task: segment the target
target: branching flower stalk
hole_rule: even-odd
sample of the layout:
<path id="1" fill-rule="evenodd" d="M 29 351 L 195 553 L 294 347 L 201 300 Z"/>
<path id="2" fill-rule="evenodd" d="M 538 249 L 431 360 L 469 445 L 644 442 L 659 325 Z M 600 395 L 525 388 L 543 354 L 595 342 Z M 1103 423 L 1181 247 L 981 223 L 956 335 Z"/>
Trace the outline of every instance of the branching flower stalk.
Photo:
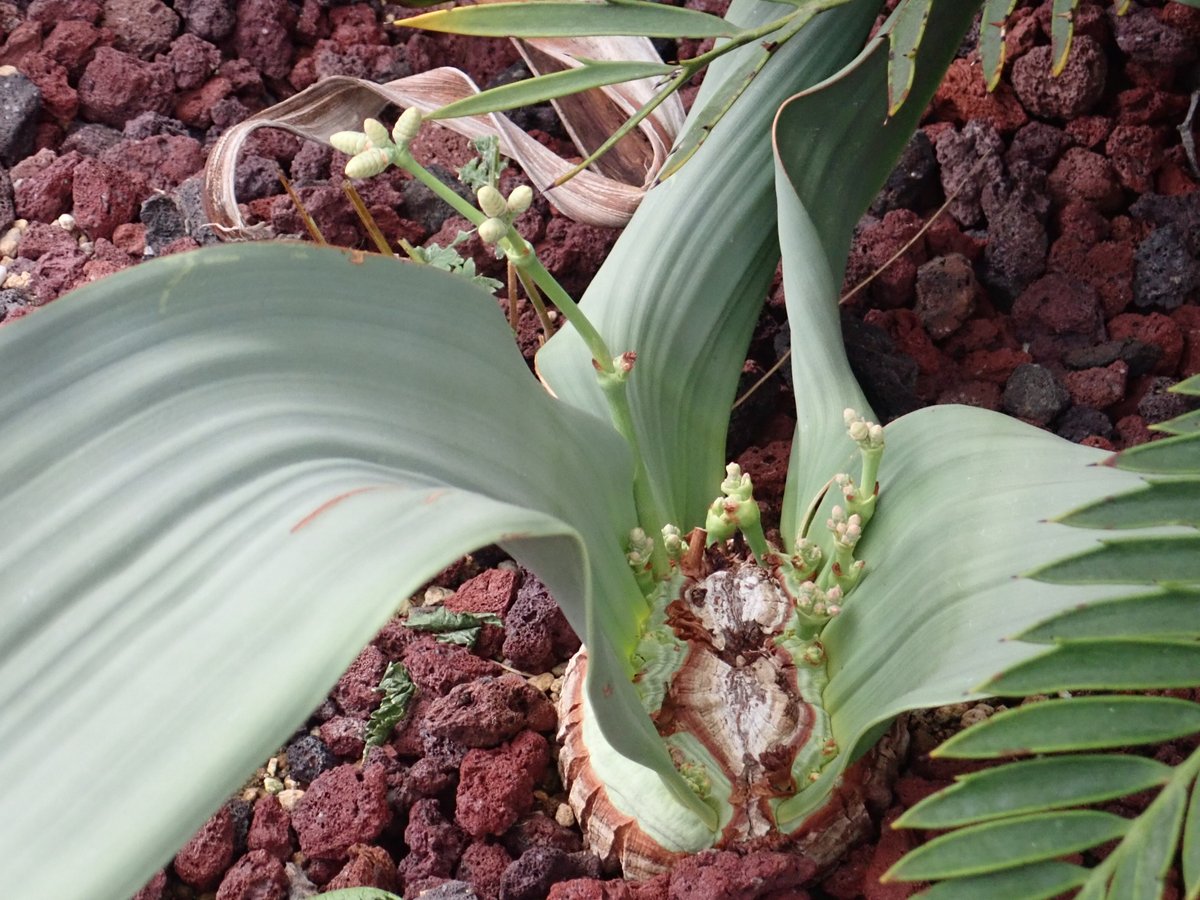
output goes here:
<path id="1" fill-rule="evenodd" d="M 418 108 L 405 109 L 390 132 L 378 119 L 364 119 L 363 132 L 345 131 L 332 134 L 328 140 L 337 149 L 351 156 L 344 171 L 349 178 L 368 178 L 380 174 L 392 165 L 404 169 L 475 226 L 482 241 L 497 247 L 509 260 L 544 322 L 548 320 L 539 291 L 555 305 L 586 343 L 615 427 L 629 446 L 635 465 L 633 492 L 643 533 L 660 537 L 648 539 L 653 545 L 647 561 L 655 580 L 666 577 L 669 566 L 661 534 L 666 521 L 652 491 L 628 400 L 626 383 L 637 357 L 633 351 L 614 356 L 605 341 L 575 301 L 538 259 L 534 250 L 513 225 L 513 219 L 531 206 L 533 195 L 529 186 L 518 186 L 507 199 L 491 184 L 482 185 L 477 192 L 478 208 L 468 202 L 417 161 L 408 149 L 420 130 L 423 118 Z"/>

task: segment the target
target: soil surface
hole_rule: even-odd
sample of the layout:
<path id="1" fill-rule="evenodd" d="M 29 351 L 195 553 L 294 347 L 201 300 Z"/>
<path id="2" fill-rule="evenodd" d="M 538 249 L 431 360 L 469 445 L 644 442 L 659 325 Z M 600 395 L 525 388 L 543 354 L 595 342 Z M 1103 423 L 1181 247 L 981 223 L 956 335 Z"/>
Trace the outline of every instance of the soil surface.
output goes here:
<path id="1" fill-rule="evenodd" d="M 958 402 L 1004 411 L 1075 441 L 1115 450 L 1149 440 L 1148 426 L 1186 411 L 1183 400 L 1165 389 L 1200 370 L 1200 178 L 1187 152 L 1196 132 L 1184 124 L 1200 84 L 1200 9 L 1147 0 L 1117 20 L 1106 5 L 1083 1 L 1068 69 L 1057 81 L 1048 78 L 1050 3 L 1022 1 L 1013 16 L 1004 80 L 986 95 L 975 54 L 965 45 L 897 170 L 860 225 L 847 276 L 843 325 L 852 363 L 875 408 L 886 420 L 929 403 Z M 578 641 L 541 583 L 488 549 L 443 572 L 419 600 L 501 616 L 504 627 L 486 625 L 474 650 L 442 644 L 393 622 L 364 650 L 313 717 L 138 895 L 139 900 L 215 896 L 220 900 L 301 898 L 338 887 L 374 885 L 414 898 L 637 898 L 901 898 L 913 888 L 878 885 L 876 877 L 921 837 L 881 827 L 877 839 L 850 850 L 837 869 L 819 873 L 801 856 L 768 852 L 699 854 L 668 874 L 638 885 L 615 880 L 582 845 L 556 775 L 552 698 Z M 522 76 L 524 70 L 508 44 L 413 34 L 383 25 L 400 7 L 318 0 L 36 0 L 0 3 L 0 318 L 11 322 L 77 286 L 135 263 L 215 242 L 198 201 L 205 155 L 223 129 L 328 74 L 347 74 L 384 80 L 438 65 L 460 65 L 483 86 Z M 302 233 L 300 217 L 276 176 L 285 172 L 330 243 L 367 247 L 366 235 L 338 185 L 345 157 L 278 132 L 258 132 L 240 168 L 239 195 L 255 218 L 284 236 Z M 781 497 L 793 417 L 787 365 L 735 410 L 729 452 L 751 473 L 769 518 Z M 549 269 L 577 296 L 600 264 L 618 232 L 570 222 L 539 200 L 519 223 Z M 371 212 L 389 238 L 448 243 L 465 223 L 400 173 L 361 185 Z M 891 802 L 879 810 L 882 825 L 964 769 L 926 755 L 941 738 L 993 710 L 980 705 L 927 712 L 912 719 L 912 746 Z M 361 764 L 365 721 L 379 699 L 374 687 L 391 660 L 403 660 L 418 686 L 408 720 Z M 778 361 L 789 345 L 779 290 L 771 295 L 745 367 L 747 389 Z M 429 128 L 417 149 L 448 176 L 472 157 L 464 140 Z M 549 108 L 532 108 L 513 116 L 548 144 L 569 153 L 561 127 Z M 522 349 L 530 356 L 538 344 L 534 316 L 522 308 Z M 496 262 L 474 239 L 465 245 L 484 273 L 500 276 Z M 1172 762 L 1188 747 L 1167 745 L 1156 754 Z M 522 176 L 510 170 L 502 185 L 506 193 Z"/>

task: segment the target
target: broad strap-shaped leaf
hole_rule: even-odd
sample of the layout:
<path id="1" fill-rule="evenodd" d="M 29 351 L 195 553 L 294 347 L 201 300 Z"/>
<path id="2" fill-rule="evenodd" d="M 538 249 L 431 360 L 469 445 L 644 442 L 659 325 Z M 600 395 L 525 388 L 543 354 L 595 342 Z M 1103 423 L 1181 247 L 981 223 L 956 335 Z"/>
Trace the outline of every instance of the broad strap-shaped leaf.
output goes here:
<path id="1" fill-rule="evenodd" d="M 1019 639 L 1026 642 L 1047 643 L 1077 639 L 1097 639 L 1120 635 L 1127 637 L 1157 637 L 1200 638 L 1200 591 L 1177 585 L 1166 585 L 1159 592 L 1118 598 L 1099 603 L 1087 603 L 1047 620 L 1020 634 Z"/>
<path id="2" fill-rule="evenodd" d="M 792 93 L 828 77 L 858 53 L 880 6 L 879 0 L 855 0 L 820 16 L 780 48 L 689 163 L 649 193 L 585 295 L 582 306 L 615 354 L 634 350 L 639 356 L 628 385 L 632 411 L 660 508 L 684 530 L 702 523 L 705 509 L 719 491 L 725 463 L 724 445 L 729 416 L 747 347 L 778 258 L 768 134 L 773 114 Z M 558 396 L 607 420 L 610 413 L 597 385 L 588 352 L 574 330 L 566 327 L 546 344 L 537 357 L 538 371 Z M 693 109 L 702 110 L 728 77 L 738 77 L 743 58 L 757 51 L 749 45 L 724 56 L 709 69 Z M 745 29 L 779 18 L 779 4 L 733 0 L 728 18 Z"/>
<path id="3" fill-rule="evenodd" d="M 1006 23 L 1016 5 L 1017 0 L 985 0 L 982 13 L 979 41 L 979 49 L 986 86 L 989 91 L 993 91 L 1000 82 L 1006 57 L 1005 37 L 1006 33 Z"/>
<path id="4" fill-rule="evenodd" d="M 471 548 L 497 541 L 540 573 L 596 656 L 627 660 L 630 647 L 613 647 L 597 629 L 631 638 L 628 611 L 642 602 L 623 555 L 622 536 L 633 523 L 628 456 L 612 429 L 553 400 L 530 378 L 496 305 L 466 281 L 428 267 L 298 245 L 239 245 L 177 256 L 120 273 L 0 330 L 0 368 L 9 387 L 0 398 L 0 516 L 7 538 L 0 552 L 0 770 L 7 786 L 0 800 L 0 839 L 10 850 L 6 884 L 16 897 L 74 897 L 84 876 L 90 897 L 127 898 L 312 710 L 397 604 L 438 569 Z M 615 744 L 659 767 L 669 783 L 674 770 L 626 679 L 611 685 Z M 86 735 L 84 755 L 72 735 Z"/>
<path id="5" fill-rule="evenodd" d="M 524 2 L 490 3 L 473 6 L 460 6 L 397 20 L 396 25 L 434 31 L 476 36 L 519 38 L 570 37 L 608 35 L 632 35 L 667 38 L 702 38 L 731 37 L 738 30 L 727 21 L 701 11 L 638 0 L 615 2 L 541 0 L 535 3 Z"/>
<path id="6" fill-rule="evenodd" d="M 1188 481 L 1165 481 L 1151 482 L 1145 489 L 1104 499 L 1058 518 L 1061 523 L 1077 527 L 1111 529 L 1141 528 L 1159 525 L 1188 525 L 1200 528 L 1200 480 Z"/>
<path id="7" fill-rule="evenodd" d="M 1144 537 L 1103 541 L 1099 547 L 1036 569 L 1030 575 L 1042 581 L 1064 584 L 1151 584 L 1161 582 L 1200 582 L 1200 535 L 1170 535 L 1159 537 Z"/>
<path id="8" fill-rule="evenodd" d="M 831 79 L 790 100 L 780 111 L 775 127 L 781 244 L 784 258 L 784 284 L 792 342 L 792 369 L 798 414 L 781 528 L 786 543 L 791 540 L 811 499 L 837 471 L 848 451 L 841 411 L 848 406 L 869 414 L 865 399 L 849 368 L 841 340 L 837 300 L 854 226 L 892 170 L 974 16 L 975 3 L 937 0 L 930 5 L 908 100 L 895 115 L 889 116 L 889 40 L 878 36 L 852 64 Z"/>
<path id="9" fill-rule="evenodd" d="M 1136 756 L 1094 754 L 1041 758 L 1017 762 L 962 776 L 952 786 L 924 799 L 906 811 L 895 823 L 895 827 L 934 829 L 945 829 L 1013 815 L 1032 813 L 1073 806 L 1094 804 L 1165 784 L 1170 779 L 1171 768 L 1154 760 Z"/>

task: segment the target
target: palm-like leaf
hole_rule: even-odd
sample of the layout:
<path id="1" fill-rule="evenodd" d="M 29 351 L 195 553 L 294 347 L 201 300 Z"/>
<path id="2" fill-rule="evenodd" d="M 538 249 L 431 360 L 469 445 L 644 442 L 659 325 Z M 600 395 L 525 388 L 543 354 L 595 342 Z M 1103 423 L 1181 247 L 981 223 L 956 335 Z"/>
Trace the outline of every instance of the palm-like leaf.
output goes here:
<path id="1" fill-rule="evenodd" d="M 1095 869 L 1057 870 L 1064 887 L 1081 887 L 1080 897 L 1156 899 L 1162 895 L 1165 875 L 1181 845 L 1186 897 L 1200 897 L 1200 750 L 1173 768 L 1134 756 L 1097 756 L 1077 751 L 1153 743 L 1200 732 L 1200 704 L 1170 698 L 1102 695 L 1037 703 L 997 716 L 956 736 L 937 751 L 940 755 L 992 758 L 1017 752 L 1074 754 L 1014 763 L 971 776 L 916 805 L 896 825 L 921 828 L 964 827 L 911 852 L 888 873 L 893 879 L 945 879 L 926 896 L 1011 897 L 1010 886 L 1049 877 L 1048 863 L 1027 862 L 1006 854 L 998 844 L 969 841 L 988 822 L 1011 821 L 1029 842 L 1048 840 L 1071 811 L 1047 812 L 1124 796 L 1158 785 L 1163 789 L 1140 816 L 1125 823 L 1123 840 Z M 1193 565 L 1196 554 L 1193 537 L 1163 532 L 1161 526 L 1184 524 L 1195 531 L 1194 515 L 1179 515 L 1174 496 L 1189 496 L 1200 483 L 1200 434 L 1188 429 L 1191 414 L 1159 427 L 1178 436 L 1121 453 L 1111 463 L 1125 470 L 1145 469 L 1161 476 L 1137 491 L 1105 497 L 1063 516 L 1061 521 L 1075 527 L 1134 530 L 1134 536 L 1107 539 L 1100 548 L 1037 568 L 1032 577 L 1041 581 L 1087 587 L 1098 580 L 1150 585 L 1158 590 L 1116 598 L 1092 588 L 1085 602 L 1019 634 L 1022 643 L 1051 649 L 992 678 L 983 688 L 994 693 L 1054 692 L 1084 687 L 1094 691 L 1200 685 L 1196 638 L 1200 632 L 1200 577 Z M 1182 393 L 1200 396 L 1200 376 L 1175 387 Z M 1012 793 L 997 789 L 1012 780 L 1026 800 L 1014 802 Z M 941 854 L 957 840 L 958 859 L 950 865 Z M 1098 845 L 1112 836 L 1097 833 L 1079 850 Z M 962 879 L 963 865 L 983 875 Z"/>

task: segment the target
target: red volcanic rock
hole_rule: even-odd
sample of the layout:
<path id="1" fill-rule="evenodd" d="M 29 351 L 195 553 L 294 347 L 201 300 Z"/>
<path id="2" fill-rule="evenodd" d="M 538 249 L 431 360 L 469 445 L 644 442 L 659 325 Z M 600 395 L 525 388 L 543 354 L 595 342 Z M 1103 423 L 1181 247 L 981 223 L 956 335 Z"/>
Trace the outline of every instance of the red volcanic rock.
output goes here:
<path id="1" fill-rule="evenodd" d="M 1112 166 L 1103 156 L 1081 148 L 1072 148 L 1067 150 L 1049 177 L 1049 189 L 1056 202 L 1061 206 L 1073 200 L 1088 202 L 1102 212 L 1112 212 L 1121 207 L 1124 198 Z"/>
<path id="2" fill-rule="evenodd" d="M 104 162 L 145 179 L 151 189 L 165 191 L 177 186 L 203 168 L 205 152 L 198 141 L 186 135 L 158 134 L 138 139 L 126 139 L 102 153 L 100 159 Z"/>
<path id="3" fill-rule="evenodd" d="M 173 42 L 166 56 L 172 71 L 176 88 L 182 91 L 191 90 L 200 86 L 216 71 L 221 62 L 221 54 L 218 48 L 204 39 L 191 34 L 184 34 Z"/>
<path id="4" fill-rule="evenodd" d="M 164 870 L 159 870 L 130 900 L 163 900 L 167 885 L 167 877 Z"/>
<path id="5" fill-rule="evenodd" d="M 95 159 L 84 158 L 75 169 L 72 184 L 73 214 L 77 225 L 92 239 L 111 238 L 118 226 L 135 218 L 142 201 L 148 192 L 144 181 L 128 172 Z"/>
<path id="6" fill-rule="evenodd" d="M 926 886 L 919 883 L 911 884 L 899 883 L 881 884 L 879 878 L 899 859 L 918 844 L 917 832 L 892 829 L 890 825 L 904 809 L 898 807 L 889 811 L 880 827 L 881 836 L 864 874 L 863 885 L 863 900 L 905 900 Z"/>
<path id="7" fill-rule="evenodd" d="M 399 892 L 401 888 L 400 877 L 395 863 L 382 847 L 360 844 L 355 844 L 348 849 L 350 859 L 337 875 L 328 882 L 325 891 L 330 891 L 358 887 L 372 887 L 391 892 Z"/>
<path id="8" fill-rule="evenodd" d="M 1051 248 L 1048 266 L 1052 272 L 1059 272 L 1074 280 L 1090 285 L 1097 293 L 1106 319 L 1120 313 L 1133 299 L 1134 247 L 1130 240 L 1102 241 L 1084 250 L 1073 237 L 1063 236 Z"/>
<path id="9" fill-rule="evenodd" d="M 1094 39 L 1077 34 L 1065 67 L 1057 76 L 1052 76 L 1052 49 L 1049 45 L 1036 47 L 1015 61 L 1011 76 L 1014 90 L 1027 111 L 1043 118 L 1069 119 L 1089 112 L 1103 96 L 1107 75 L 1107 62 L 1102 48 Z"/>
<path id="10" fill-rule="evenodd" d="M 108 47 L 99 47 L 80 79 L 78 89 L 81 116 L 88 121 L 99 122 L 120 128 L 129 120 L 144 112 L 168 113 L 172 109 L 173 83 L 170 68 L 165 62 L 147 63 L 130 54 Z"/>
<path id="11" fill-rule="evenodd" d="M 46 166 L 24 177 L 13 170 L 15 212 L 18 217 L 45 222 L 51 222 L 70 209 L 74 171 L 84 158 L 78 151 L 72 151 L 62 156 L 55 158 Z"/>
<path id="12" fill-rule="evenodd" d="M 366 724 L 363 719 L 351 716 L 335 716 L 320 726 L 320 738 L 333 753 L 346 758 L 361 756 L 365 745 Z"/>
<path id="13" fill-rule="evenodd" d="M 223 806 L 183 847 L 176 855 L 173 864 L 176 874 L 186 883 L 200 890 L 209 890 L 217 885 L 222 875 L 230 866 L 234 853 L 234 826 L 232 814 L 227 806 Z"/>
<path id="14" fill-rule="evenodd" d="M 406 648 L 403 659 L 411 678 L 421 691 L 434 696 L 443 695 L 456 685 L 474 681 L 487 675 L 496 676 L 504 674 L 504 670 L 494 662 L 476 656 L 460 646 L 440 643 L 426 635 Z"/>
<path id="15" fill-rule="evenodd" d="M 620 880 L 601 881 L 588 878 L 582 878 L 558 882 L 551 886 L 547 900 L 634 900 L 635 886 Z"/>
<path id="16" fill-rule="evenodd" d="M 496 679 L 486 678 L 456 686 L 443 697 L 437 698 L 430 706 L 421 725 L 422 735 L 474 748 L 489 748 L 497 746 L 526 728 L 542 732 L 553 731 L 557 724 L 557 716 L 553 706 L 543 694 L 517 675 L 506 674 Z"/>
<path id="17" fill-rule="evenodd" d="M 1086 149 L 1093 150 L 1102 145 L 1112 131 L 1113 123 L 1111 118 L 1100 115 L 1086 115 L 1070 120 L 1065 127 L 1065 132 L 1078 146 Z"/>
<path id="18" fill-rule="evenodd" d="M 292 855 L 292 843 L 289 814 L 273 795 L 265 795 L 256 801 L 247 837 L 247 845 L 250 850 L 262 850 L 283 861 L 287 861 Z"/>
<path id="19" fill-rule="evenodd" d="M 33 220 L 22 236 L 18 245 L 18 253 L 21 257 L 31 260 L 37 260 L 44 255 L 55 252 L 69 251 L 77 249 L 77 242 L 68 232 L 59 226 Z"/>
<path id="20" fill-rule="evenodd" d="M 280 860 L 263 850 L 251 850 L 236 863 L 225 875 L 216 894 L 216 900 L 287 900 L 290 883 L 283 864 Z"/>
<path id="21" fill-rule="evenodd" d="M 41 92 L 42 108 L 55 119 L 62 123 L 68 123 L 76 117 L 78 110 L 78 93 L 70 86 L 68 69 L 42 53 L 32 53 L 25 56 L 20 70 Z"/>
<path id="22" fill-rule="evenodd" d="M 490 835 L 501 835 L 533 806 L 533 787 L 543 776 L 550 760 L 548 744 L 543 736 L 531 731 L 524 731 L 508 744 L 492 750 L 474 749 L 468 752 L 460 768 L 460 782 L 457 790 L 455 820 L 468 834 L 477 839 Z"/>
<path id="23" fill-rule="evenodd" d="M 701 897 L 746 900 L 782 895 L 791 898 L 807 897 L 800 889 L 815 873 L 815 864 L 800 855 L 778 852 L 752 852 L 743 856 L 731 851 L 708 850 L 688 857 L 675 866 L 670 875 L 669 900 L 696 900 Z"/>
<path id="24" fill-rule="evenodd" d="M 78 20 L 96 24 L 102 13 L 103 5 L 95 0 L 33 0 L 28 6 L 27 14 L 29 19 L 49 25 L 64 20 Z"/>
<path id="25" fill-rule="evenodd" d="M 386 797 L 386 774 L 382 766 L 369 766 L 362 773 L 351 763 L 323 772 L 310 786 L 293 809 L 291 820 L 297 835 L 301 851 L 308 857 L 335 860 L 345 859 L 351 845 L 370 842 L 378 836 L 392 818 Z"/>
<path id="26" fill-rule="evenodd" d="M 233 46 L 239 57 L 249 62 L 266 76 L 281 79 L 287 75 L 291 68 L 293 49 L 288 32 L 295 19 L 295 12 L 285 0 L 245 0 L 236 4 L 236 23 L 233 36 Z"/>
<path id="27" fill-rule="evenodd" d="M 1118 360 L 1104 367 L 1098 367 L 1064 373 L 1062 380 L 1075 405 L 1101 409 L 1118 402 L 1124 397 L 1128 381 L 1129 367 L 1125 362 Z"/>
<path id="28" fill-rule="evenodd" d="M 498 844 L 475 841 L 466 848 L 462 855 L 455 877 L 469 883 L 481 900 L 498 900 L 500 891 L 501 880 L 505 871 L 512 862 L 512 858 L 504 848 Z"/>
<path id="29" fill-rule="evenodd" d="M 1036 281 L 1017 298 L 1012 310 L 1012 317 L 1018 336 L 1026 339 L 1046 330 L 1055 335 L 1073 335 L 1097 341 L 1104 339 L 1104 325 L 1098 296 L 1090 286 L 1072 280 L 1059 273 L 1053 272 Z"/>
<path id="30" fill-rule="evenodd" d="M 73 20 L 65 20 L 57 23 L 46 38 L 42 48 L 42 53 L 66 69 L 71 76 L 77 76 L 91 59 L 97 46 L 111 43 L 112 34 L 85 21 Z"/>
<path id="31" fill-rule="evenodd" d="M 171 47 L 172 40 L 179 31 L 181 25 L 180 18 L 170 6 L 159 0 L 105 0 L 102 24 L 116 35 L 115 47 L 146 60 L 153 59 L 157 54 L 165 52 Z"/>
<path id="32" fill-rule="evenodd" d="M 469 840 L 462 830 L 443 816 L 436 799 L 420 799 L 412 805 L 403 837 L 410 850 L 400 863 L 400 871 L 407 889 L 411 889 L 414 881 L 432 876 L 449 878 L 457 865 Z"/>
<path id="33" fill-rule="evenodd" d="M 1152 191 L 1154 184 L 1153 177 L 1163 162 L 1166 135 L 1163 129 L 1145 125 L 1121 125 L 1115 127 L 1107 140 L 1105 151 L 1125 188 L 1141 193 Z"/>
<path id="34" fill-rule="evenodd" d="M 873 274 L 877 274 L 866 289 L 870 305 L 883 309 L 892 309 L 905 305 L 911 298 L 916 282 L 917 270 L 928 258 L 924 240 L 920 233 L 923 223 L 918 215 L 908 210 L 892 210 L 876 223 L 865 228 L 856 241 L 847 267 L 846 286 L 852 288 Z M 888 264 L 892 257 L 906 247 L 898 258 Z"/>
<path id="35" fill-rule="evenodd" d="M 512 569 L 490 569 L 462 584 L 453 596 L 447 598 L 444 604 L 446 609 L 455 612 L 489 613 L 503 618 L 515 600 L 520 580 L 519 573 Z"/>
<path id="36" fill-rule="evenodd" d="M 957 59 L 952 62 L 943 81 L 934 95 L 932 106 L 936 118 L 950 120 L 960 124 L 981 120 L 991 123 L 1000 133 L 1008 134 L 1026 124 L 1028 118 L 1013 90 L 1004 81 L 991 93 L 987 92 L 976 55 Z"/>
<path id="37" fill-rule="evenodd" d="M 387 665 L 387 661 L 381 651 L 372 643 L 366 647 L 344 673 L 331 693 L 333 697 L 344 712 L 351 715 L 366 716 L 379 705 L 381 697 L 377 689 Z"/>
<path id="38" fill-rule="evenodd" d="M 1183 339 L 1183 347 L 1179 364 L 1178 374 L 1182 379 L 1200 372 L 1200 306 L 1183 306 L 1171 312 L 1170 317 L 1178 328 Z"/>
<path id="39" fill-rule="evenodd" d="M 1109 337 L 1115 340 L 1130 338 L 1159 347 L 1162 353 L 1153 372 L 1160 374 L 1170 374 L 1174 372 L 1180 360 L 1184 347 L 1184 338 L 1176 322 L 1172 317 L 1159 313 L 1144 315 L 1127 313 L 1114 317 L 1108 324 Z"/>

